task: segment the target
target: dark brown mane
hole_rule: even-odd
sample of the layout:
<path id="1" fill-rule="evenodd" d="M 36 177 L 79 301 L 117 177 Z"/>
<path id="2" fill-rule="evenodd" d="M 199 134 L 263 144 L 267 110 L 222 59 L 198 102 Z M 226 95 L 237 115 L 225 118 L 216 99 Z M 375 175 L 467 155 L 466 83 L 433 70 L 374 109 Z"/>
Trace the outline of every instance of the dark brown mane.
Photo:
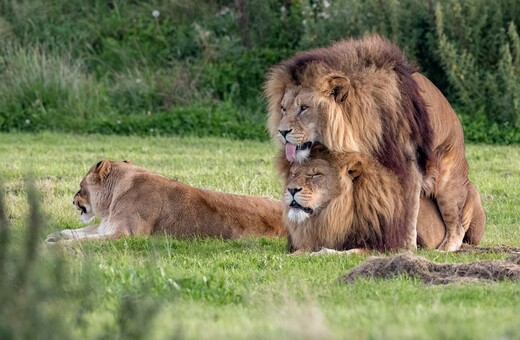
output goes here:
<path id="1" fill-rule="evenodd" d="M 434 154 L 432 150 L 433 134 L 425 104 L 419 92 L 418 86 L 412 77 L 416 69 L 397 46 L 389 41 L 377 35 L 373 35 L 362 39 L 349 39 L 337 42 L 329 48 L 320 48 L 298 53 L 293 57 L 282 62 L 279 66 L 287 71 L 295 85 L 301 84 L 303 80 L 305 71 L 312 65 L 319 64 L 327 68 L 332 72 L 338 72 L 348 78 L 359 77 L 359 73 L 368 67 L 379 69 L 390 69 L 397 75 L 402 101 L 402 115 L 410 129 L 410 139 L 415 143 L 416 151 L 414 155 L 406 155 L 399 140 L 398 132 L 395 126 L 394 117 L 382 111 L 383 131 L 384 138 L 381 139 L 380 147 L 375 156 L 382 165 L 390 169 L 401 179 L 407 178 L 410 161 L 417 161 L 421 171 L 425 172 L 425 164 L 427 160 L 433 160 Z"/>
<path id="2" fill-rule="evenodd" d="M 283 61 L 280 65 L 281 67 L 286 69 L 290 75 L 291 79 L 295 85 L 300 85 L 302 81 L 303 74 L 308 67 L 313 64 L 323 64 L 329 66 L 334 65 L 335 58 L 329 53 L 327 49 L 320 48 L 298 53 L 293 57 L 287 60 Z"/>

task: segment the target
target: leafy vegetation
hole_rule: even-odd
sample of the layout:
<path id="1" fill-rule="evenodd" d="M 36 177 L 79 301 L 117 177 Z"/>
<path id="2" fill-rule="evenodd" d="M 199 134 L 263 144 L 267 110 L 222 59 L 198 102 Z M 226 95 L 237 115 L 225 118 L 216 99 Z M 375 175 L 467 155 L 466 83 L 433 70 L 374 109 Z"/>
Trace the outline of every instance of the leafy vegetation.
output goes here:
<path id="1" fill-rule="evenodd" d="M 516 338 L 520 332 L 518 321 L 518 283 L 506 281 L 494 284 L 428 286 L 406 276 L 390 280 L 361 280 L 349 286 L 338 282 L 338 277 L 365 260 L 364 256 L 341 257 L 288 256 L 285 252 L 285 240 L 260 238 L 229 241 L 214 239 L 178 240 L 166 237 L 132 238 L 103 242 L 82 243 L 69 248 L 47 247 L 43 242 L 45 235 L 60 229 L 80 227 L 78 213 L 71 203 L 80 181 L 91 165 L 103 158 L 129 159 L 137 164 L 192 185 L 229 192 L 277 197 L 281 196 L 272 161 L 276 152 L 271 143 L 217 138 L 139 137 L 54 134 L 45 132 L 36 134 L 0 134 L 0 180 L 3 193 L 0 197 L 0 338 L 157 338 L 277 338 L 430 339 L 463 338 L 471 339 Z M 520 231 L 518 227 L 520 194 L 520 148 L 515 146 L 470 145 L 466 148 L 472 179 L 479 188 L 488 217 L 487 229 L 482 244 L 520 246 Z M 466 262 L 485 259 L 501 259 L 508 255 L 497 253 L 460 253 L 450 254 L 421 250 L 419 254 L 438 262 Z"/>
<path id="2" fill-rule="evenodd" d="M 464 124 L 467 140 L 488 143 L 520 143 L 520 66 L 518 28 L 520 24 L 520 8 L 516 0 L 487 1 L 439 0 L 432 1 L 326 0 L 207 1 L 197 0 L 188 1 L 52 0 L 22 1 L 0 0 L 0 131 L 38 131 L 45 130 L 92 133 L 228 136 L 239 138 L 267 139 L 264 124 L 266 111 L 261 92 L 265 72 L 272 65 L 298 51 L 329 44 L 333 40 L 376 32 L 398 43 L 420 68 L 447 96 L 459 113 Z"/>

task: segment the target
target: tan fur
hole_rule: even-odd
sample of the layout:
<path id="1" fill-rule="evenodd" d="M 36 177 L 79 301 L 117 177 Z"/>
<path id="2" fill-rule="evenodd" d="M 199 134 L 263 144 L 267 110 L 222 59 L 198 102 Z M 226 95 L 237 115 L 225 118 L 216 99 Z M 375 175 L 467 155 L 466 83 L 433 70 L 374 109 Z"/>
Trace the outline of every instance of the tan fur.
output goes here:
<path id="1" fill-rule="evenodd" d="M 268 74 L 265 89 L 269 109 L 268 128 L 273 140 L 281 147 L 287 144 L 302 145 L 307 142 L 321 143 L 334 153 L 359 152 L 373 156 L 381 164 L 395 173 L 403 184 L 403 193 L 405 200 L 403 238 L 407 248 L 415 248 L 416 222 L 419 206 L 420 193 L 436 199 L 447 230 L 446 236 L 439 249 L 450 251 L 457 250 L 463 241 L 464 234 L 462 209 L 470 188 L 468 177 L 468 165 L 465 157 L 462 127 L 455 113 L 440 91 L 425 77 L 411 69 L 404 57 L 393 44 L 377 36 L 370 36 L 362 39 L 340 41 L 327 48 L 302 52 L 272 68 Z M 295 161 L 302 162 L 309 154 L 298 150 Z M 417 155 L 422 151 L 421 160 Z"/>
<path id="2" fill-rule="evenodd" d="M 291 251 L 317 251 L 323 247 L 339 250 L 358 248 L 385 249 L 384 241 L 386 234 L 391 232 L 394 216 L 402 213 L 403 206 L 399 195 L 395 195 L 400 191 L 399 181 L 394 175 L 380 166 L 369 157 L 356 153 L 333 154 L 326 151 L 317 153 L 313 152 L 311 158 L 300 164 L 296 162 L 290 166 L 289 176 L 285 178 L 284 218 L 289 238 L 289 247 Z M 290 205 L 293 198 L 303 207 L 311 207 L 314 211 L 303 221 L 290 220 Z M 295 196 L 291 195 L 290 190 L 301 189 Z"/>
<path id="3" fill-rule="evenodd" d="M 259 197 L 229 194 L 196 188 L 173 180 L 126 162 L 118 162 L 106 160 L 93 166 L 81 182 L 80 189 L 74 198 L 74 204 L 80 209 L 85 209 L 86 215 L 91 214 L 101 218 L 101 224 L 74 230 L 64 230 L 57 234 L 51 234 L 47 239 L 48 243 L 65 239 L 82 239 L 117 238 L 122 236 L 139 235 L 166 234 L 181 238 L 186 237 L 208 237 L 236 238 L 256 235 L 276 236 L 285 235 L 281 218 L 282 208 L 280 201 Z"/>
<path id="4" fill-rule="evenodd" d="M 454 111 L 442 93 L 425 77 L 416 72 L 413 76 L 419 87 L 422 95 L 430 113 L 430 120 L 434 133 L 434 142 L 436 157 L 435 162 L 427 162 L 429 177 L 426 177 L 423 183 L 423 191 L 425 195 L 436 199 L 442 217 L 447 229 L 445 238 L 438 248 L 442 250 L 453 251 L 459 249 L 468 230 L 468 220 L 473 220 L 474 227 L 470 232 L 478 235 L 476 243 L 480 241 L 484 231 L 486 220 L 485 212 L 481 204 L 480 196 L 477 189 L 468 179 L 469 167 L 465 155 L 465 150 L 462 126 Z M 473 203 L 472 215 L 465 207 L 468 201 Z M 474 215 L 479 217 L 471 218 L 467 217 Z"/>
<path id="5" fill-rule="evenodd" d="M 296 163 L 291 165 L 280 160 L 280 164 L 290 166 L 289 170 L 280 168 L 282 175 L 289 173 L 284 179 L 286 189 L 284 203 L 284 217 L 289 239 L 289 248 L 291 252 L 315 252 L 323 248 L 339 250 L 360 249 L 388 249 L 385 243 L 385 234 L 390 233 L 394 219 L 402 214 L 403 202 L 400 183 L 396 176 L 368 156 L 357 153 L 332 154 L 322 149 L 313 151 L 310 159 L 300 164 Z M 422 196 L 417 224 L 418 244 L 421 248 L 436 249 L 444 239 L 446 230 L 439 211 L 434 200 Z M 483 234 L 485 214 L 480 203 L 480 197 L 474 186 L 470 183 L 471 190 L 463 209 L 465 236 L 465 241 L 470 244 L 478 244 Z M 303 222 L 295 222 L 288 218 L 291 202 L 294 198 L 304 207 L 310 207 L 315 210 Z M 295 197 L 287 189 L 302 188 Z"/>

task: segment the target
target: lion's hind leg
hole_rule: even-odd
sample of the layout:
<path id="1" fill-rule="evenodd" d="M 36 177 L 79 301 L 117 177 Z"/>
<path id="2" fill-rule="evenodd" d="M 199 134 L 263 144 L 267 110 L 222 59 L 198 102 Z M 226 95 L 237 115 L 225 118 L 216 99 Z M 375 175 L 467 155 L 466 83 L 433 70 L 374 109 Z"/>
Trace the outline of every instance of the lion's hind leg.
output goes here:
<path id="1" fill-rule="evenodd" d="M 486 214 L 481 202 L 480 195 L 473 183 L 469 182 L 468 185 L 468 195 L 463 210 L 463 226 L 466 231 L 464 242 L 474 246 L 481 242 L 484 233 L 486 221 Z"/>
<path id="2" fill-rule="evenodd" d="M 442 190 L 439 190 L 436 196 L 437 204 L 446 228 L 446 234 L 444 239 L 438 248 L 439 250 L 446 251 L 455 251 L 459 249 L 462 244 L 466 231 L 463 224 L 462 217 L 462 208 L 467 196 L 466 187 L 454 179 L 450 184 L 443 187 Z"/>

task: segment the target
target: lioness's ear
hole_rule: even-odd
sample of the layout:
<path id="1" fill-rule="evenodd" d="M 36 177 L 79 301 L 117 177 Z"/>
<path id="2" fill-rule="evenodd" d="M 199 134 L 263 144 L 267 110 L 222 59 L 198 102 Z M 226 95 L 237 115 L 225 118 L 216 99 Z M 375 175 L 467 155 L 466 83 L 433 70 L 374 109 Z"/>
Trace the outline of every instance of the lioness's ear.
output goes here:
<path id="1" fill-rule="evenodd" d="M 335 76 L 330 79 L 328 84 L 329 86 L 329 94 L 333 97 L 336 102 L 341 103 L 347 98 L 350 87 L 350 82 L 347 78 L 340 76 Z"/>
<path id="2" fill-rule="evenodd" d="M 347 170 L 347 175 L 353 180 L 360 176 L 362 174 L 363 170 L 363 165 L 361 161 L 360 160 L 356 160 L 356 161 L 349 165 L 349 166 Z"/>
<path id="3" fill-rule="evenodd" d="M 133 164 L 133 162 L 129 160 L 123 160 L 124 163 Z"/>
<path id="4" fill-rule="evenodd" d="M 98 162 L 96 166 L 96 170 L 95 171 L 99 178 L 102 180 L 106 179 L 111 169 L 111 162 L 108 160 L 104 160 L 99 162 Z"/>

